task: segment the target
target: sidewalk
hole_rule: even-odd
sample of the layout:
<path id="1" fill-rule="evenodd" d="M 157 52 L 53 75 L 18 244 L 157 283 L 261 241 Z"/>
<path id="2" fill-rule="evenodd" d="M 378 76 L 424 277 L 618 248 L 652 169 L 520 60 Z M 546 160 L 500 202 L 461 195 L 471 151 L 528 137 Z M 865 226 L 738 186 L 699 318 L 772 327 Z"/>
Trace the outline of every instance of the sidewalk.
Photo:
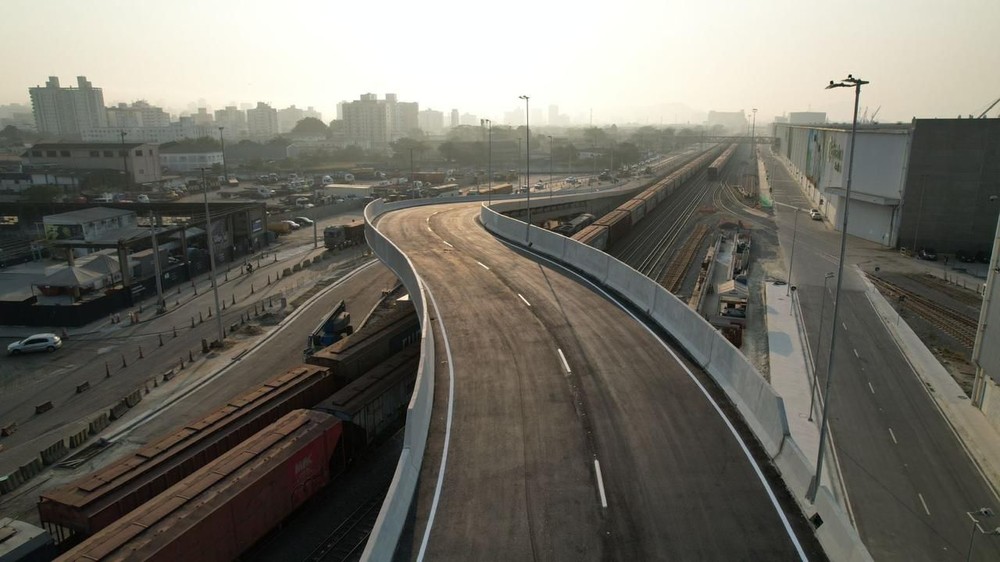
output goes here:
<path id="1" fill-rule="evenodd" d="M 811 402 L 810 393 L 814 372 L 811 355 L 805 335 L 800 328 L 802 324 L 797 301 L 794 293 L 786 297 L 787 285 L 776 285 L 772 282 L 766 282 L 765 290 L 766 318 L 771 385 L 783 399 L 790 433 L 793 439 L 809 460 L 812 467 L 818 454 L 822 404 L 821 389 L 817 389 L 817 397 L 811 422 L 809 412 Z M 830 454 L 826 457 L 822 482 L 833 494 L 845 511 L 853 516 L 841 479 L 835 451 L 830 440 Z"/>

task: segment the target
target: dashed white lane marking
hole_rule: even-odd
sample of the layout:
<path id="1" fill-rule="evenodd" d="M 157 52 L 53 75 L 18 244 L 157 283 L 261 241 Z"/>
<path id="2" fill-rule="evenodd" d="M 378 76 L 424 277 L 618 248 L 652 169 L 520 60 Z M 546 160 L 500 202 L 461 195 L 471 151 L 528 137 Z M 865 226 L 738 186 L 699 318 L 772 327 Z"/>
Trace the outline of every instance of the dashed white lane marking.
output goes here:
<path id="1" fill-rule="evenodd" d="M 869 380 L 868 385 L 872 394 L 875 394 L 875 391 L 871 382 Z"/>
<path id="2" fill-rule="evenodd" d="M 522 294 L 518 293 L 518 297 L 529 307 L 531 307 L 531 305 L 527 300 Z"/>
<path id="3" fill-rule="evenodd" d="M 891 427 L 888 430 L 891 438 L 894 444 L 898 444 L 898 442 Z"/>
<path id="4" fill-rule="evenodd" d="M 443 241 L 443 243 L 449 247 L 454 248 L 454 246 L 450 243 L 446 241 Z"/>
<path id="5" fill-rule="evenodd" d="M 846 323 L 842 323 L 842 326 L 845 331 L 847 331 L 847 328 Z"/>
<path id="6" fill-rule="evenodd" d="M 921 493 L 918 492 L 918 496 L 921 502 L 925 512 L 929 517 L 930 513 L 930 512 L 926 502 L 923 497 Z"/>
<path id="7" fill-rule="evenodd" d="M 607 500 L 603 480 L 602 474 L 599 462 L 596 458 L 594 461 L 595 469 L 598 485 L 602 508 L 607 508 Z"/>
<path id="8" fill-rule="evenodd" d="M 563 367 L 567 374 L 572 372 L 565 357 L 560 347 L 557 350 Z"/>
<path id="9" fill-rule="evenodd" d="M 482 267 L 487 270 L 491 270 L 490 269 L 488 266 L 477 260 L 476 263 L 480 265 Z"/>
<path id="10" fill-rule="evenodd" d="M 856 358 L 860 359 L 860 356 L 857 350 L 855 349 L 853 349 L 854 355 L 855 353 Z"/>

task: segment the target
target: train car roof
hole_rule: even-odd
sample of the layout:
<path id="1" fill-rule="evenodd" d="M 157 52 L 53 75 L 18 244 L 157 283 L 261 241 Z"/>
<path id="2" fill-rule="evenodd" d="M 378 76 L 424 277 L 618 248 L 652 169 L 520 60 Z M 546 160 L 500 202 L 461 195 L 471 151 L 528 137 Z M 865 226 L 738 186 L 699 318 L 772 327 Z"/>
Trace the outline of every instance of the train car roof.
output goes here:
<path id="1" fill-rule="evenodd" d="M 191 513 L 197 510 L 201 515 L 223 505 L 256 480 L 252 475 L 256 473 L 266 474 L 299 448 L 309 443 L 341 422 L 327 413 L 309 410 L 294 410 L 280 419 L 107 527 L 66 553 L 64 559 L 79 559 L 102 560 L 111 556 L 145 558 L 142 553 L 152 554 L 173 540 L 178 533 L 174 531 L 179 527 L 190 527 L 199 519 Z"/>

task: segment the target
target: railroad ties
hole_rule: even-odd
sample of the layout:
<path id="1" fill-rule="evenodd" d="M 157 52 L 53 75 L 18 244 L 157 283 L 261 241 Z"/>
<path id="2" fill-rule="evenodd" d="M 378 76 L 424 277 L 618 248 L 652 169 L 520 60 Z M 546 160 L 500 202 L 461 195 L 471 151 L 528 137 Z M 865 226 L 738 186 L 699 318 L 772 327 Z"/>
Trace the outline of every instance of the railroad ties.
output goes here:
<path id="1" fill-rule="evenodd" d="M 867 275 L 872 283 L 884 293 L 892 297 L 895 305 L 899 307 L 899 297 L 903 296 L 902 307 L 913 311 L 930 324 L 953 337 L 961 344 L 969 349 L 973 348 L 978 328 L 978 322 L 964 314 L 890 282 L 875 276 Z"/>

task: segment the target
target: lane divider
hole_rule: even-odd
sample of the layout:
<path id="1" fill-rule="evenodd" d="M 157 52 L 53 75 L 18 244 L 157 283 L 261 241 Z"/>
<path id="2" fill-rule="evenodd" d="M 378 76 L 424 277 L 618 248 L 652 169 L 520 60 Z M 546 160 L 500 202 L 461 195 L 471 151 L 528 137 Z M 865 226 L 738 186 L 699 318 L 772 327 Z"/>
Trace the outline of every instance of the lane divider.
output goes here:
<path id="1" fill-rule="evenodd" d="M 594 463 L 598 486 L 602 508 L 606 508 L 608 507 L 604 484 L 603 481 L 602 473 L 598 459 L 594 459 Z"/>

